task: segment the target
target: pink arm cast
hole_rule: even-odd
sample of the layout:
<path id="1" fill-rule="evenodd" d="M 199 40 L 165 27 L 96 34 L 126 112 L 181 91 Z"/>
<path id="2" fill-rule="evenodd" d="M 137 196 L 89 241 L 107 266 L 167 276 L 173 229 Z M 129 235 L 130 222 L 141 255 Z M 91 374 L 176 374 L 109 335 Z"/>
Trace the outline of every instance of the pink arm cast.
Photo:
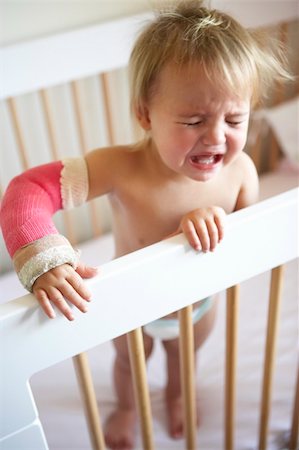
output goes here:
<path id="1" fill-rule="evenodd" d="M 88 171 L 84 157 L 69 158 L 30 169 L 12 180 L 5 194 L 0 212 L 0 222 L 7 247 L 13 261 L 15 269 L 21 282 L 25 288 L 31 292 L 35 281 L 41 275 L 62 264 L 69 264 L 76 270 L 79 256 L 65 237 L 59 234 L 52 220 L 53 214 L 60 209 L 70 209 L 85 202 L 88 195 Z"/>
<path id="2" fill-rule="evenodd" d="M 62 203 L 60 183 L 61 173 L 63 166 L 63 162 L 59 161 L 40 166 L 26 171 L 12 180 L 6 192 L 1 206 L 0 217 L 0 223 L 7 248 L 11 257 L 22 247 L 45 236 L 53 234 L 59 234 L 52 220 L 52 215 L 57 211 L 62 208 Z"/>

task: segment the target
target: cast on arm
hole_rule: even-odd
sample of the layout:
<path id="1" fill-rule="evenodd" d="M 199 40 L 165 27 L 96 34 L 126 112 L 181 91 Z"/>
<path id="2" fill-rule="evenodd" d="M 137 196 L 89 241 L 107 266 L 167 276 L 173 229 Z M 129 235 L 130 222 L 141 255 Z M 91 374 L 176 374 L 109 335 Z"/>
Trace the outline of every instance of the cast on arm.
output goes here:
<path id="1" fill-rule="evenodd" d="M 68 264 L 76 269 L 78 262 L 78 255 L 66 238 L 58 233 L 52 219 L 53 214 L 60 209 L 68 209 L 79 205 L 86 201 L 88 194 L 88 173 L 84 158 L 69 158 L 30 169 L 13 179 L 9 185 L 3 199 L 0 214 L 0 222 L 7 248 L 13 260 L 15 268 L 21 282 L 27 290 L 32 291 L 32 287 L 37 278 L 51 269 L 63 264 Z"/>

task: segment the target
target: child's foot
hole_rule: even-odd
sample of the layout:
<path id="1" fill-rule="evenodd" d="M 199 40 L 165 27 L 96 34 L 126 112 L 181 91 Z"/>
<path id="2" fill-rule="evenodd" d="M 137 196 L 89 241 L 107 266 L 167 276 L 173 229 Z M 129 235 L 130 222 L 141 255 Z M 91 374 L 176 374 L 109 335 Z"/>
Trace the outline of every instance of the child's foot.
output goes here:
<path id="1" fill-rule="evenodd" d="M 184 421 L 183 400 L 181 396 L 179 397 L 173 397 L 175 398 L 167 397 L 166 402 L 168 415 L 169 427 L 169 433 L 171 437 L 175 439 L 181 439 L 184 435 Z M 199 427 L 199 415 L 197 410 L 196 413 L 196 426 Z"/>
<path id="2" fill-rule="evenodd" d="M 169 433 L 171 437 L 175 439 L 179 439 L 183 437 L 184 433 L 184 428 L 183 405 L 181 396 L 174 398 L 167 398 L 166 403 L 167 410 L 168 414 L 168 419 Z"/>
<path id="3" fill-rule="evenodd" d="M 105 440 L 107 447 L 113 450 L 131 450 L 134 448 L 136 429 L 137 416 L 135 411 L 130 409 L 126 410 L 118 409 L 111 414 L 107 421 L 105 425 Z"/>

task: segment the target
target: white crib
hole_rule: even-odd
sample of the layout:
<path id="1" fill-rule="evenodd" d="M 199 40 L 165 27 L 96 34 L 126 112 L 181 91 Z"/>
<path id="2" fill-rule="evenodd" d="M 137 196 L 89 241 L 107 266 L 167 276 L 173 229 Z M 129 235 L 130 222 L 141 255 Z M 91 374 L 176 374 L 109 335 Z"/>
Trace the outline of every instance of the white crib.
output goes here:
<path id="1" fill-rule="evenodd" d="M 260 412 L 258 446 L 261 450 L 267 448 L 280 300 L 281 299 L 283 264 L 298 258 L 298 187 L 229 216 L 226 238 L 214 254 L 196 254 L 181 235 L 102 265 L 100 277 L 88 281 L 94 300 L 87 315 L 78 315 L 70 325 L 62 316 L 51 322 L 44 317 L 32 295 L 26 295 L 0 305 L 1 339 L 0 400 L 0 446 L 1 450 L 48 449 L 47 442 L 29 383 L 29 378 L 35 373 L 73 356 L 78 371 L 90 429 L 91 445 L 95 450 L 104 448 L 92 382 L 83 352 L 125 333 L 129 335 L 141 424 L 142 448 L 154 448 L 151 411 L 142 351 L 140 326 L 172 312 L 180 310 L 182 358 L 186 417 L 186 449 L 209 449 L 196 441 L 194 380 L 192 376 L 192 330 L 189 305 L 200 299 L 228 289 L 227 303 L 224 442 L 222 447 L 228 450 L 237 449 L 235 440 L 239 283 L 271 270 L 272 274 L 267 326 Z M 0 73 L 2 90 L 0 130 L 2 138 L 2 162 L 0 183 L 2 190 L 13 175 L 26 168 L 65 155 L 77 155 L 91 147 L 133 140 L 137 132 L 130 122 L 125 68 L 137 28 L 150 16 L 146 15 L 121 20 L 1 49 L 5 71 Z M 73 212 L 57 216 L 57 226 L 76 244 L 109 229 L 109 216 L 105 200 L 100 199 Z M 289 379 L 294 393 L 289 424 L 288 449 L 296 449 L 298 437 L 299 391 L 295 368 Z M 15 290 L 16 277 L 3 275 L 0 281 L 1 299 L 10 300 L 13 296 L 5 289 Z M 96 239 L 99 251 L 105 252 L 105 237 Z M 1 256 L 2 269 L 9 267 L 8 258 Z M 93 248 L 93 259 L 100 264 L 102 260 Z M 287 188 L 295 186 L 297 180 L 288 178 Z M 280 29 L 284 38 L 289 26 L 284 24 Z M 256 161 L 260 158 L 254 145 L 253 154 Z M 121 115 L 122 128 L 116 126 Z M 110 243 L 108 253 L 112 253 Z"/>

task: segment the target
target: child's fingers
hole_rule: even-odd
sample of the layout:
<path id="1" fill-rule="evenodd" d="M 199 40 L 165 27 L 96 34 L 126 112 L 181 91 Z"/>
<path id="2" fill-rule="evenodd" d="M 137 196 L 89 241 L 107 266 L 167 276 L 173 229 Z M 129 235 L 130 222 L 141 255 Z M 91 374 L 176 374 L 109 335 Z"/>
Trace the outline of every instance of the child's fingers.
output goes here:
<path id="1" fill-rule="evenodd" d="M 65 285 L 60 288 L 60 291 L 62 295 L 68 302 L 72 304 L 79 309 L 83 313 L 87 312 L 88 306 L 87 307 L 87 302 L 89 299 L 82 296 L 80 294 L 70 283 L 66 282 Z"/>
<path id="2" fill-rule="evenodd" d="M 223 239 L 224 235 L 225 224 L 226 220 L 226 215 L 223 209 L 221 208 L 220 207 L 218 212 L 217 210 L 217 215 L 216 213 L 214 218 L 217 229 L 218 227 L 219 242 Z"/>
<path id="3" fill-rule="evenodd" d="M 189 243 L 193 248 L 197 250 L 201 250 L 201 243 L 197 232 L 192 221 L 188 219 L 188 220 L 183 221 L 181 225 L 181 229 Z"/>
<path id="4" fill-rule="evenodd" d="M 55 317 L 54 305 L 69 320 L 74 320 L 74 316 L 69 303 L 73 304 L 77 308 L 82 312 L 87 312 L 87 301 L 89 301 L 91 295 L 80 275 L 69 265 L 66 264 L 51 270 L 37 279 L 33 287 L 33 292 L 35 295 L 47 316 L 51 318 Z"/>
<path id="5" fill-rule="evenodd" d="M 194 223 L 194 226 L 200 242 L 201 247 L 203 252 L 206 252 L 210 250 L 210 246 L 211 244 L 209 230 L 206 221 L 202 219 L 199 220 Z"/>
<path id="6" fill-rule="evenodd" d="M 219 242 L 219 231 L 217 226 L 214 221 L 215 220 L 207 220 L 206 223 L 207 230 L 209 237 L 209 249 L 207 250 L 213 251 L 216 247 Z"/>
<path id="7" fill-rule="evenodd" d="M 55 306 L 67 319 L 71 321 L 74 320 L 74 316 L 72 311 L 71 309 L 60 290 L 54 287 L 49 287 L 47 293 L 47 295 L 49 299 Z"/>
<path id="8" fill-rule="evenodd" d="M 40 305 L 46 314 L 50 318 L 55 318 L 56 316 L 54 309 L 52 304 L 54 304 L 57 309 L 61 311 L 64 316 L 69 320 L 74 320 L 73 314 L 71 310 L 62 296 L 59 291 L 52 288 L 50 293 L 48 293 L 43 289 L 36 289 L 33 291 Z"/>
<path id="9" fill-rule="evenodd" d="M 98 268 L 88 266 L 81 262 L 79 262 L 77 268 L 76 267 L 76 272 L 83 278 L 91 278 L 97 275 L 99 271 Z"/>
<path id="10" fill-rule="evenodd" d="M 87 306 L 86 299 L 82 298 L 69 283 L 65 283 L 65 285 L 60 287 L 59 289 L 54 287 L 49 287 L 47 292 L 43 289 L 36 289 L 34 293 L 45 313 L 51 318 L 55 318 L 55 312 L 52 305 L 53 303 L 57 309 L 61 311 L 64 316 L 70 320 L 74 320 L 74 316 L 72 311 L 68 303 L 69 302 L 79 309 L 83 313 L 87 312 Z"/>
<path id="11" fill-rule="evenodd" d="M 49 299 L 46 293 L 43 289 L 34 289 L 33 292 L 39 303 L 46 315 L 50 318 L 55 318 L 56 316 L 55 312 Z"/>
<path id="12" fill-rule="evenodd" d="M 180 229 L 184 233 L 190 244 L 193 247 L 197 250 L 201 250 L 205 252 L 214 250 L 219 242 L 223 239 L 224 233 L 224 227 L 226 215 L 224 210 L 219 207 L 212 207 L 210 208 L 197 209 L 184 216 L 181 222 Z"/>
<path id="13" fill-rule="evenodd" d="M 66 279 L 74 291 L 77 292 L 80 297 L 86 301 L 90 301 L 91 299 L 91 294 L 84 281 L 78 273 L 74 271 L 67 276 Z"/>

